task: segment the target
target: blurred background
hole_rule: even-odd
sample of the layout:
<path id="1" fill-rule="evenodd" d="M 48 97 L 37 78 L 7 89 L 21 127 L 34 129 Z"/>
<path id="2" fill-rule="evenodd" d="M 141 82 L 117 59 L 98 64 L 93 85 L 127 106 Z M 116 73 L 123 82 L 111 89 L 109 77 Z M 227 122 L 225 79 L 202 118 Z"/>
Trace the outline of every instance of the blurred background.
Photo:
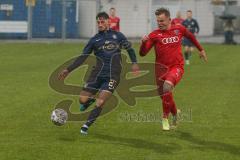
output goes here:
<path id="1" fill-rule="evenodd" d="M 95 19 L 97 12 L 102 11 L 109 12 L 110 7 L 115 7 L 117 15 L 121 19 L 120 24 L 121 32 L 123 32 L 127 37 L 136 39 L 156 28 L 154 12 L 158 7 L 167 7 L 171 12 L 171 17 L 174 18 L 177 11 L 181 12 L 183 18 L 185 18 L 187 10 L 192 10 L 193 16 L 198 22 L 200 27 L 200 31 L 198 37 L 201 41 L 213 43 L 224 43 L 224 23 L 229 19 L 233 22 L 234 30 L 234 38 L 237 43 L 240 43 L 240 0 L 0 0 L 0 39 L 4 40 L 9 39 L 60 39 L 68 40 L 75 39 L 84 39 L 93 36 L 97 31 Z"/>

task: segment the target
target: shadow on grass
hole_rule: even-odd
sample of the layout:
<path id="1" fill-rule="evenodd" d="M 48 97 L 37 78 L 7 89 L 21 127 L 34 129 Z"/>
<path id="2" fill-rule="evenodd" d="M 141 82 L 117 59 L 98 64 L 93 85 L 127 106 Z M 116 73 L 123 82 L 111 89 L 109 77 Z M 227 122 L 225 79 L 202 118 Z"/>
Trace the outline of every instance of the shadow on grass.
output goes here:
<path id="1" fill-rule="evenodd" d="M 59 140 L 65 143 L 69 142 L 71 143 L 77 141 L 79 138 L 80 132 L 79 132 L 75 130 L 65 130 L 67 131 L 62 131 L 58 137 L 56 138 Z"/>
<path id="2" fill-rule="evenodd" d="M 142 139 L 132 138 L 121 137 L 109 135 L 98 134 L 94 134 L 93 137 L 106 141 L 108 142 L 106 143 L 121 145 L 129 147 L 132 147 L 138 149 L 145 149 L 154 151 L 158 153 L 167 154 L 171 154 L 174 152 L 181 150 L 181 146 L 178 145 L 174 143 L 160 144 L 155 142 L 147 141 Z"/>
<path id="3" fill-rule="evenodd" d="M 187 141 L 193 144 L 193 147 L 191 148 L 195 148 L 201 150 L 213 150 L 225 152 L 239 156 L 240 154 L 240 147 L 235 146 L 230 144 L 228 144 L 221 142 L 213 141 L 203 140 L 197 137 L 195 137 L 191 134 L 187 132 L 180 131 L 176 131 L 176 134 L 174 136 L 182 140 Z"/>
<path id="4" fill-rule="evenodd" d="M 77 137 L 73 136 L 63 136 L 65 137 L 62 136 L 58 138 L 60 141 L 71 142 L 73 142 L 77 140 Z"/>

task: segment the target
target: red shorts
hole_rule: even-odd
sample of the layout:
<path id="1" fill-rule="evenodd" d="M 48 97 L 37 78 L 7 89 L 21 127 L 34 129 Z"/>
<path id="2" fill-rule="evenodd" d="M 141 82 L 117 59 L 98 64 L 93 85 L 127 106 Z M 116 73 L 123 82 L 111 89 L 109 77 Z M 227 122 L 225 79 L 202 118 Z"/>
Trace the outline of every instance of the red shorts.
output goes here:
<path id="1" fill-rule="evenodd" d="M 169 68 L 168 71 L 165 72 L 165 74 L 158 74 L 156 71 L 156 75 L 157 85 L 162 85 L 164 81 L 167 81 L 171 83 L 175 86 L 181 79 L 183 75 L 184 71 L 183 68 L 179 67 L 171 67 L 173 68 Z"/>

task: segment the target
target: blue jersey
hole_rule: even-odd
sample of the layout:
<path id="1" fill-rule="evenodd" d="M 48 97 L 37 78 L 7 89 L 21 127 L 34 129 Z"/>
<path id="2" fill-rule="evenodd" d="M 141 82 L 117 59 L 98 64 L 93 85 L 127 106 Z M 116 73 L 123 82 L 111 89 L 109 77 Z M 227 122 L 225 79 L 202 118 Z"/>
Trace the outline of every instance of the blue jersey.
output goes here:
<path id="1" fill-rule="evenodd" d="M 184 25 L 190 32 L 194 34 L 194 33 L 198 33 L 200 29 L 198 23 L 195 19 L 187 19 L 183 21 L 182 25 Z"/>
<path id="2" fill-rule="evenodd" d="M 121 32 L 114 31 L 110 29 L 111 30 L 103 31 L 98 33 L 93 37 L 91 38 L 83 50 L 83 51 L 82 55 L 78 58 L 77 58 L 73 64 L 68 67 L 68 70 L 71 71 L 81 65 L 88 55 L 89 55 L 93 52 L 97 59 L 96 64 L 96 65 L 93 70 L 91 75 L 97 77 L 95 76 L 106 77 L 119 77 L 121 72 L 122 67 L 121 66 L 121 49 L 125 49 L 127 50 L 132 62 L 136 62 L 136 56 L 134 51 L 131 47 L 130 41 L 129 43 L 127 39 Z"/>

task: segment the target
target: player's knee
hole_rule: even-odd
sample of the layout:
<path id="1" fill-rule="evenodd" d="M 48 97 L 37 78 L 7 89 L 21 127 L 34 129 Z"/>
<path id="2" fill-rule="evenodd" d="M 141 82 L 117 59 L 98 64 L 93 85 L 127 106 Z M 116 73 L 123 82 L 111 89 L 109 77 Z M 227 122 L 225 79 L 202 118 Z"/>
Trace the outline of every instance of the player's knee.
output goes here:
<path id="1" fill-rule="evenodd" d="M 89 97 L 87 96 L 80 96 L 79 98 L 79 102 L 82 104 L 86 103 L 88 101 Z"/>
<path id="2" fill-rule="evenodd" d="M 167 81 L 164 81 L 163 88 L 163 93 L 167 93 L 172 92 L 172 91 L 174 87 L 174 86 L 171 82 Z"/>
<path id="3" fill-rule="evenodd" d="M 185 50 L 186 52 L 190 52 L 191 51 L 189 47 L 186 47 Z"/>
<path id="4" fill-rule="evenodd" d="M 97 99 L 96 104 L 98 107 L 102 107 L 105 103 L 105 100 L 101 99 Z"/>

